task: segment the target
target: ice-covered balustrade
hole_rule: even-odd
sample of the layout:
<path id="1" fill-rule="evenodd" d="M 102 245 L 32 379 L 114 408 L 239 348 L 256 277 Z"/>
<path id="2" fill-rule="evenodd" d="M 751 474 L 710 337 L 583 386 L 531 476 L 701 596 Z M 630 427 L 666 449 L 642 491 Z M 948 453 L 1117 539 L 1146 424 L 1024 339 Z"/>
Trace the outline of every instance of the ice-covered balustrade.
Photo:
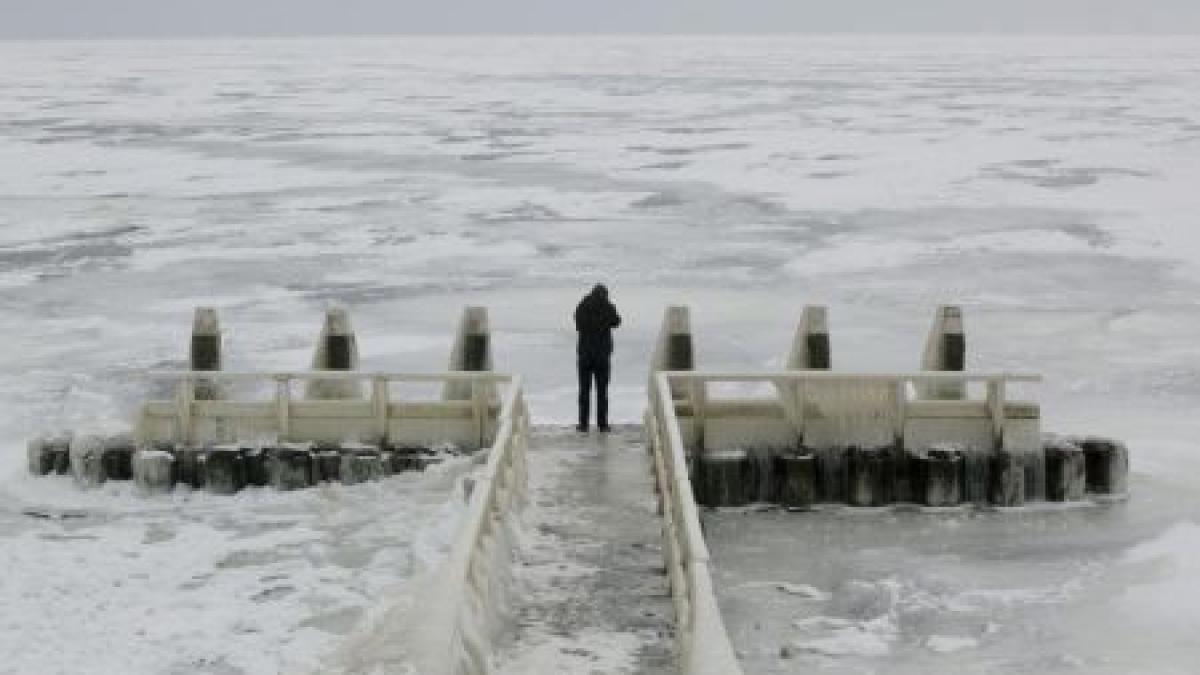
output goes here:
<path id="1" fill-rule="evenodd" d="M 675 612 L 677 649 L 680 672 L 684 675 L 738 675 L 742 672 L 723 622 L 713 589 L 709 553 L 701 531 L 700 518 L 688 469 L 688 463 L 676 410 L 694 392 L 683 386 L 676 386 L 660 374 L 665 371 L 684 372 L 695 366 L 689 308 L 673 305 L 666 310 L 662 328 L 651 362 L 646 419 L 646 437 L 651 454 L 662 523 L 664 556 Z"/>
<path id="2" fill-rule="evenodd" d="M 315 349 L 310 372 L 222 372 L 222 340 L 216 312 L 208 307 L 196 310 L 187 370 L 144 374 L 151 381 L 168 384 L 174 399 L 146 401 L 130 434 L 106 437 L 83 434 L 32 440 L 28 449 L 30 471 L 36 474 L 72 472 L 81 485 L 90 486 L 109 480 L 135 479 L 145 491 L 162 491 L 179 482 L 221 493 L 235 492 L 247 485 L 268 485 L 287 490 L 329 480 L 353 483 L 400 471 L 424 468 L 433 459 L 433 447 L 472 451 L 492 444 L 499 425 L 500 404 L 498 386 L 512 387 L 512 377 L 492 372 L 486 309 L 467 307 L 455 343 L 449 372 L 411 374 L 358 371 L 358 342 L 345 309 L 328 310 Z M 416 382 L 441 386 L 446 395 L 431 399 L 400 396 L 396 388 Z"/>
<path id="3" fill-rule="evenodd" d="M 1121 443 L 1101 438 L 1060 438 L 1043 435 L 1039 404 L 1010 397 L 1013 386 L 1040 382 L 1037 374 L 966 372 L 966 347 L 961 308 L 946 306 L 937 310 L 922 361 L 923 371 L 908 373 L 844 373 L 825 370 L 831 364 L 828 326 L 825 308 L 806 307 L 785 360 L 788 369 L 769 372 L 714 372 L 687 368 L 673 373 L 657 355 L 651 371 L 663 371 L 651 385 L 675 391 L 674 404 L 680 438 L 688 458 L 698 501 L 704 505 L 733 506 L 765 502 L 803 509 L 822 502 L 876 507 L 900 502 L 947 507 L 966 503 L 1010 508 L 1031 501 L 1080 501 L 1090 498 L 1107 499 L 1124 495 L 1129 453 Z M 671 308 L 659 344 L 671 342 L 666 335 L 687 309 Z M 715 396 L 714 389 L 750 390 L 767 386 L 774 395 L 750 394 Z"/>

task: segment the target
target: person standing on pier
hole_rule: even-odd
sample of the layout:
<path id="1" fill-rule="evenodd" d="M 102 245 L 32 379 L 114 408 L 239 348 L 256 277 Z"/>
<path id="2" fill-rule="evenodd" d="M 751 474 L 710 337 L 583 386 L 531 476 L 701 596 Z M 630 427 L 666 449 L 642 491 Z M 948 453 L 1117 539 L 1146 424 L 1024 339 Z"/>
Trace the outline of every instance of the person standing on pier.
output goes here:
<path id="1" fill-rule="evenodd" d="M 578 304 L 574 316 L 578 336 L 577 353 L 577 364 L 579 384 L 578 404 L 579 412 L 577 431 L 584 432 L 588 431 L 589 422 L 591 385 L 594 379 L 597 395 L 596 418 L 598 430 L 607 433 L 610 429 L 608 422 L 608 387 L 611 371 L 611 355 L 613 350 L 612 329 L 620 325 L 621 319 L 614 304 L 609 300 L 607 287 L 598 283 Z"/>

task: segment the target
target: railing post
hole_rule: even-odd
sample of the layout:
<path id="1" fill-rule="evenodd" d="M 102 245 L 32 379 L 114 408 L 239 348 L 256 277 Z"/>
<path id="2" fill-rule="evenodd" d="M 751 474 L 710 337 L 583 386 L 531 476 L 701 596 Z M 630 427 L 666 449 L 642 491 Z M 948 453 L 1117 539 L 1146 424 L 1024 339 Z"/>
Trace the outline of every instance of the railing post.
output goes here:
<path id="1" fill-rule="evenodd" d="M 286 441 L 290 434 L 290 379 L 286 376 L 277 376 L 276 381 L 276 415 L 279 441 L 282 442 Z"/>
<path id="2" fill-rule="evenodd" d="M 907 381 L 903 378 L 897 378 L 893 387 L 893 394 L 895 398 L 895 435 L 897 448 L 903 448 L 907 421 Z"/>
<path id="3" fill-rule="evenodd" d="M 194 434 L 193 421 L 194 380 L 190 377 L 186 377 L 181 380 L 177 391 L 178 439 L 181 444 L 188 445 L 192 443 Z"/>
<path id="4" fill-rule="evenodd" d="M 476 428 L 479 449 L 486 447 L 486 428 L 488 399 L 486 387 L 482 386 L 479 380 L 472 378 L 470 381 L 470 399 L 472 403 L 472 412 Z"/>
<path id="5" fill-rule="evenodd" d="M 377 434 L 381 444 L 386 444 L 388 439 L 388 421 L 390 405 L 388 383 L 386 377 L 378 376 L 372 379 L 372 400 L 376 422 Z"/>
<path id="6" fill-rule="evenodd" d="M 689 392 L 693 408 L 693 421 L 695 437 L 695 449 L 697 453 L 703 452 L 705 444 L 706 406 L 707 401 L 706 382 L 701 379 L 693 379 L 690 383 Z"/>
<path id="7" fill-rule="evenodd" d="M 992 423 L 994 443 L 994 447 L 998 450 L 1003 448 L 1005 427 L 1006 423 L 1005 412 L 1006 382 L 1000 378 L 992 378 L 987 381 L 987 403 Z"/>

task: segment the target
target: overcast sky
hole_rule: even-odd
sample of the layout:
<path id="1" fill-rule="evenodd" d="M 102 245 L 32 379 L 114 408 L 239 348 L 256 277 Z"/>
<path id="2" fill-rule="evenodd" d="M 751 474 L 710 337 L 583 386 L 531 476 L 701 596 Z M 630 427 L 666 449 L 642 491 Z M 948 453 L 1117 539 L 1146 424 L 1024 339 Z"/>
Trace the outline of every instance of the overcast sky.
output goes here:
<path id="1" fill-rule="evenodd" d="M 1040 33 L 1111 32 L 1200 33 L 1200 0 L 0 0 L 0 38 L 208 35 L 289 35 L 359 33 L 437 33 L 672 32 L 877 32 L 906 31 L 1017 32 Z"/>

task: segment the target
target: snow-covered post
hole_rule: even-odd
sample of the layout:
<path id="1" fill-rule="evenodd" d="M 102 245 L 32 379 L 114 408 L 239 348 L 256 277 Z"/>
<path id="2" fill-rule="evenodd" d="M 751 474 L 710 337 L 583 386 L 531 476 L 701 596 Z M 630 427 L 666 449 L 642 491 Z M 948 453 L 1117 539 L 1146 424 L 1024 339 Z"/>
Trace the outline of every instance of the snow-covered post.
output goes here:
<path id="1" fill-rule="evenodd" d="M 312 361 L 312 369 L 316 371 L 355 371 L 359 365 L 359 356 L 357 340 L 346 309 L 341 308 L 328 309 Z M 357 399 L 363 397 L 361 381 L 349 379 L 313 379 L 308 382 L 305 394 L 307 399 L 314 400 Z"/>
<path id="2" fill-rule="evenodd" d="M 785 365 L 788 370 L 829 370 L 831 366 L 831 348 L 827 317 L 827 308 L 823 306 L 804 306 Z"/>
<path id="3" fill-rule="evenodd" d="M 929 371 L 962 372 L 965 368 L 965 352 L 966 348 L 962 312 L 960 306 L 938 306 L 926 343 L 922 361 L 922 370 Z M 920 382 L 916 385 L 919 398 L 941 400 L 959 400 L 965 398 L 965 385 L 961 382 Z"/>
<path id="4" fill-rule="evenodd" d="M 654 391 L 654 379 L 659 371 L 689 371 L 694 369 L 694 344 L 690 322 L 690 315 L 688 306 L 676 305 L 667 307 L 651 363 L 649 391 Z M 689 393 L 682 385 L 671 383 L 672 398 L 678 400 L 686 398 Z"/>
<path id="5" fill-rule="evenodd" d="M 200 307 L 195 310 L 189 356 L 189 369 L 193 371 L 221 371 L 223 366 L 222 337 L 218 317 L 215 309 L 208 307 Z M 194 386 L 194 400 L 215 400 L 223 398 L 222 388 L 217 381 L 206 379 L 198 379 Z"/>
<path id="6" fill-rule="evenodd" d="M 488 311 L 486 307 L 478 306 L 469 306 L 464 308 L 457 329 L 447 369 L 452 372 L 466 371 L 471 372 L 492 371 L 493 365 Z M 446 401 L 472 400 L 473 387 L 471 382 L 463 381 L 447 381 L 443 388 L 442 399 Z"/>
<path id="7" fill-rule="evenodd" d="M 449 371 L 481 372 L 490 371 L 493 367 L 488 310 L 480 306 L 469 306 L 464 308 L 455 337 L 448 366 Z M 443 388 L 442 397 L 444 401 L 471 401 L 473 405 L 473 417 L 476 423 L 479 448 L 486 445 L 490 406 L 498 400 L 495 384 L 470 381 L 447 381 Z"/>

